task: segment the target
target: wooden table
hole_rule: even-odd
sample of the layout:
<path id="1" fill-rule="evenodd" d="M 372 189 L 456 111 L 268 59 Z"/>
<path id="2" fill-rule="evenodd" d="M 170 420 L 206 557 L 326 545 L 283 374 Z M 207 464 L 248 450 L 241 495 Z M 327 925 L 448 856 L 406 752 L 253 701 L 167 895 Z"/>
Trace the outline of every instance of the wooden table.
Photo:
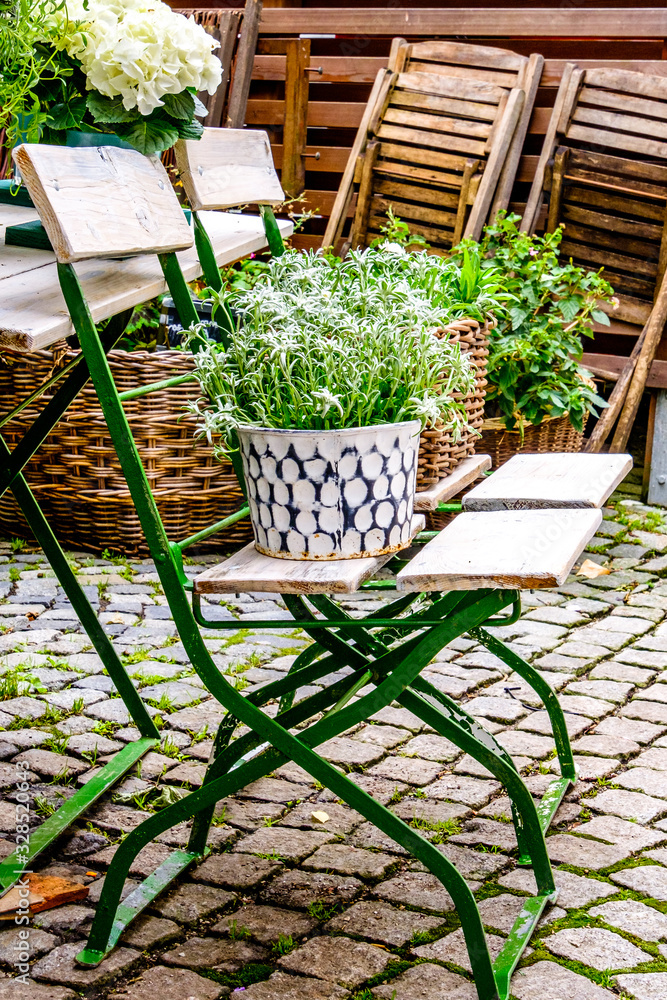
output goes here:
<path id="1" fill-rule="evenodd" d="M 75 333 L 58 280 L 54 254 L 50 251 L 6 246 L 4 240 L 5 227 L 38 219 L 36 210 L 0 203 L 0 347 L 25 352 L 41 350 Z M 119 260 L 95 259 L 76 263 L 75 269 L 80 279 L 95 322 L 99 322 L 165 292 L 167 287 L 157 256 L 143 256 Z M 201 217 L 211 238 L 219 266 L 227 265 L 267 246 L 262 220 L 258 217 L 233 213 L 203 212 Z M 202 274 L 194 246 L 176 255 L 187 281 L 191 281 Z M 290 221 L 279 221 L 282 236 L 288 237 L 294 229 Z"/>

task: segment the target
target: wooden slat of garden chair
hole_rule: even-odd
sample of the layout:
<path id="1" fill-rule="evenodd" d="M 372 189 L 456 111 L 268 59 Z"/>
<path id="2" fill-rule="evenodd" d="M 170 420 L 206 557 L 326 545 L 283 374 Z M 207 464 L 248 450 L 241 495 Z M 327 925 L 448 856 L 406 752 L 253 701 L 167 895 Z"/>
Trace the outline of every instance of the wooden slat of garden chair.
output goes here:
<path id="1" fill-rule="evenodd" d="M 602 512 L 598 509 L 551 509 L 462 513 L 431 541 L 423 549 L 397 576 L 398 590 L 416 592 L 427 590 L 469 590 L 486 587 L 530 589 L 560 586 L 565 580 L 571 568 L 602 521 Z"/>
<path id="2" fill-rule="evenodd" d="M 14 158 L 27 184 L 58 261 L 64 263 L 98 257 L 179 250 L 192 246 L 194 238 L 163 166 L 157 157 L 146 157 L 136 151 L 102 146 L 97 149 L 58 147 L 30 144 L 16 147 Z"/>
<path id="3" fill-rule="evenodd" d="M 175 148 L 176 161 L 189 202 L 193 210 L 216 210 L 234 207 L 249 203 L 275 205 L 282 203 L 285 197 L 274 167 L 270 144 L 266 132 L 246 129 L 207 129 L 200 140 L 179 141 Z"/>
<path id="4" fill-rule="evenodd" d="M 630 455 L 603 455 L 553 453 L 549 454 L 517 454 L 495 472 L 477 485 L 463 498 L 463 511 L 487 511 L 566 508 L 600 508 L 631 469 L 633 462 Z"/>

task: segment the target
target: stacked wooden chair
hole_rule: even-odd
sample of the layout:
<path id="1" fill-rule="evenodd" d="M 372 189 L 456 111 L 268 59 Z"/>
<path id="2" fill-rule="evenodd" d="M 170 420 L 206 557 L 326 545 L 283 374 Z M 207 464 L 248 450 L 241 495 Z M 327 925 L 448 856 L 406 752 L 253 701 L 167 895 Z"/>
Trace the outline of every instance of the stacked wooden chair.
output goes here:
<path id="1" fill-rule="evenodd" d="M 619 304 L 611 315 L 617 332 L 637 336 L 636 345 L 615 386 L 609 407 L 597 425 L 589 443 L 590 450 L 600 449 L 621 414 L 611 450 L 624 451 L 667 316 L 667 284 L 664 279 L 667 263 L 667 78 L 613 69 L 582 70 L 572 63 L 566 65 L 522 224 L 524 231 L 533 232 L 546 211 L 546 232 L 552 232 L 561 224 L 565 226 L 561 250 L 578 265 L 597 270 L 604 266 L 604 274 L 614 288 Z M 609 377 L 603 360 L 587 355 L 586 364 L 596 373 Z"/>
<path id="2" fill-rule="evenodd" d="M 397 37 L 393 43 L 388 67 L 378 73 L 338 192 L 323 244 L 337 247 L 356 191 L 357 199 L 351 231 L 343 249 L 369 244 L 381 232 L 389 208 L 436 249 L 446 251 L 466 236 L 478 238 L 484 224 L 500 210 L 507 207 L 544 62 L 541 55 L 522 56 L 501 49 L 444 41 L 411 43 Z"/>

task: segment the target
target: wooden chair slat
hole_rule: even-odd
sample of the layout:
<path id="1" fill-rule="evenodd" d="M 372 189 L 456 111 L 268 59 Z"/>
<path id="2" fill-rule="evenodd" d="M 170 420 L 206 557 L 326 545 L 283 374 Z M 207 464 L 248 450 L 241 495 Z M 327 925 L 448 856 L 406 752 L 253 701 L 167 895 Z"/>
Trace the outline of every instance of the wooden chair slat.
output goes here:
<path id="1" fill-rule="evenodd" d="M 424 129 L 475 139 L 479 138 L 488 139 L 492 126 L 486 122 L 477 122 L 400 108 L 389 107 L 384 117 L 385 122 L 406 126 L 411 128 Z"/>
<path id="2" fill-rule="evenodd" d="M 613 241 L 615 232 L 651 241 L 660 241 L 662 234 L 662 227 L 648 222 L 642 222 L 632 218 L 624 218 L 594 211 L 569 202 L 563 208 L 562 217 L 564 221 L 572 221 L 596 229 L 602 230 Z M 645 248 L 645 244 L 640 244 L 641 249 L 636 252 L 642 253 Z"/>
<path id="3" fill-rule="evenodd" d="M 630 455 L 552 453 L 548 454 L 516 454 L 498 470 L 475 486 L 463 499 L 463 511 L 483 511 L 570 508 L 600 508 L 632 468 L 633 462 Z"/>
<path id="4" fill-rule="evenodd" d="M 667 144 L 637 136 L 632 136 L 617 132 L 606 131 L 573 124 L 568 131 L 568 138 L 595 145 L 608 146 L 636 154 L 658 157 L 663 159 L 667 158 Z"/>
<path id="5" fill-rule="evenodd" d="M 239 206 L 247 203 L 275 205 L 283 202 L 285 197 L 274 167 L 270 143 L 266 132 L 246 129 L 207 129 L 199 141 L 179 141 L 175 148 L 176 160 L 190 205 L 194 210 L 216 210 Z"/>
<path id="6" fill-rule="evenodd" d="M 586 248 L 587 259 L 598 266 L 608 266 L 624 269 L 653 277 L 657 276 L 657 263 L 652 263 L 605 250 L 598 250 L 593 247 Z M 571 244 L 569 236 L 561 242 L 561 251 L 565 254 L 574 256 L 574 247 L 580 249 L 580 244 Z"/>
<path id="7" fill-rule="evenodd" d="M 466 139 L 459 136 L 442 135 L 438 133 L 382 123 L 377 132 L 378 138 L 413 145 L 422 145 L 427 144 L 433 147 L 443 149 L 449 149 L 481 157 L 486 153 L 486 143 L 478 141 Z"/>
<path id="8" fill-rule="evenodd" d="M 613 68 L 595 68 L 586 70 L 585 78 L 588 85 L 595 88 L 604 88 L 609 90 L 655 98 L 659 100 L 667 100 L 667 79 L 656 75 Z"/>
<path id="9" fill-rule="evenodd" d="M 376 172 L 380 179 L 383 175 L 432 184 L 436 186 L 451 187 L 460 187 L 462 180 L 462 174 L 417 167 L 407 164 L 385 159 L 379 158 L 376 164 Z M 377 181 L 379 190 L 381 179 Z"/>
<path id="10" fill-rule="evenodd" d="M 157 157 L 146 157 L 135 151 L 113 147 L 77 148 L 40 144 L 18 146 L 13 154 L 59 262 L 67 263 L 89 258 L 164 252 L 183 249 L 193 245 L 193 236 L 165 169 Z"/>
<path id="11" fill-rule="evenodd" d="M 585 124 L 599 126 L 604 130 L 611 129 L 640 136 L 651 135 L 656 138 L 667 138 L 667 123 L 651 120 L 628 114 L 621 114 L 609 111 L 579 106 L 572 117 L 572 121 Z"/>
<path id="12" fill-rule="evenodd" d="M 639 201 L 631 196 L 627 196 L 616 186 L 611 184 L 605 189 L 596 190 L 573 184 L 567 188 L 568 202 L 574 202 L 588 205 L 625 215 L 633 215 L 647 219 L 661 221 L 664 214 L 664 207 L 650 201 Z"/>
<path id="13" fill-rule="evenodd" d="M 456 213 L 448 212 L 431 206 L 401 200 L 393 197 L 389 198 L 374 194 L 372 200 L 372 218 L 380 219 L 384 217 L 384 223 L 386 223 L 386 213 L 389 207 L 393 206 L 402 219 L 406 221 L 411 221 L 436 224 L 453 228 Z"/>
<path id="14" fill-rule="evenodd" d="M 478 67 L 449 65 L 441 65 L 424 61 L 416 61 L 411 63 L 411 72 L 434 76 L 446 72 L 452 79 L 456 79 L 470 83 L 479 83 L 480 71 Z M 490 70 L 485 70 L 483 75 L 486 83 L 490 86 L 499 87 L 512 87 L 516 82 L 513 74 Z"/>
<path id="15" fill-rule="evenodd" d="M 491 468 L 492 461 L 489 455 L 473 455 L 463 461 L 448 475 L 426 490 L 417 492 L 415 495 L 414 512 L 435 511 L 438 505 L 451 499 Z"/>
<path id="16" fill-rule="evenodd" d="M 400 591 L 468 590 L 490 587 L 509 589 L 535 589 L 562 585 L 575 562 L 603 520 L 600 509 L 551 509 L 462 513 L 423 548 L 397 576 L 397 586 Z"/>
<path id="17" fill-rule="evenodd" d="M 618 250 L 625 254 L 636 255 L 638 259 L 638 272 L 648 274 L 653 274 L 652 266 L 653 260 L 657 261 L 659 249 L 655 244 L 651 244 L 642 239 L 634 239 L 626 235 L 618 228 L 612 232 L 580 224 L 573 220 L 570 213 L 564 211 L 561 218 L 568 218 L 565 231 L 568 242 L 573 241 L 580 243 L 593 243 L 598 246 Z"/>
<path id="18" fill-rule="evenodd" d="M 488 68 L 501 69 L 518 73 L 525 63 L 525 58 L 513 52 L 504 49 L 450 41 L 426 41 L 414 43 L 411 48 L 411 60 L 427 60 L 444 64 L 471 66 L 483 72 Z"/>
<path id="19" fill-rule="evenodd" d="M 506 89 L 502 86 L 496 86 L 474 76 L 470 79 L 461 78 L 452 73 L 443 70 L 426 72 L 411 67 L 409 71 L 399 73 L 396 85 L 397 89 L 416 91 L 443 97 L 456 98 L 466 101 L 480 102 L 497 105 L 506 93 Z"/>
<path id="20" fill-rule="evenodd" d="M 649 181 L 653 180 L 663 185 L 667 184 L 667 166 L 657 163 L 638 160 L 633 160 L 597 151 L 585 150 L 570 148 L 570 153 L 568 165 L 568 174 L 580 168 L 584 170 L 597 171 L 601 174 L 619 175 L 626 185 L 632 178 Z M 663 193 L 661 189 L 659 193 L 662 197 Z"/>
<path id="21" fill-rule="evenodd" d="M 353 593 L 391 558 L 393 553 L 377 557 L 312 561 L 285 559 L 266 556 L 256 551 L 252 542 L 220 564 L 205 571 L 194 579 L 194 592 L 201 594 L 213 594 L 255 591 L 276 593 L 307 594 L 332 593 Z M 421 515 L 414 515 L 411 527 L 412 539 L 423 527 L 426 519 Z"/>
<path id="22" fill-rule="evenodd" d="M 453 246 L 452 236 L 456 227 L 456 214 L 452 213 L 450 222 L 443 222 L 442 228 L 437 229 L 419 220 L 410 220 L 415 222 L 410 228 L 412 233 L 419 235 L 435 246 L 446 241 Z M 392 202 L 379 202 L 381 213 L 370 215 L 368 227 L 368 237 L 369 241 L 382 235 L 382 227 L 386 225 L 386 211 L 390 204 L 398 211 L 408 207 Z M 405 218 L 409 218 L 406 213 Z"/>
<path id="23" fill-rule="evenodd" d="M 389 142 L 380 142 L 379 157 L 388 162 L 393 160 L 400 161 L 407 160 L 411 163 L 442 169 L 448 171 L 463 171 L 467 161 L 467 157 L 445 153 L 439 150 L 405 146 Z"/>
<path id="24" fill-rule="evenodd" d="M 667 119 L 667 103 L 656 101 L 647 100 L 629 93 L 615 93 L 605 90 L 600 90 L 590 86 L 584 86 L 581 91 L 579 99 L 582 104 L 590 104 L 609 109 L 615 109 L 629 114 L 642 115 L 650 118 Z"/>
<path id="25" fill-rule="evenodd" d="M 460 180 L 457 191 L 445 190 L 439 187 L 436 191 L 433 187 L 425 188 L 418 184 L 403 184 L 390 181 L 379 178 L 375 184 L 375 193 L 380 195 L 393 196 L 397 198 L 413 201 L 417 203 L 422 202 L 440 207 L 458 207 Z"/>
<path id="26" fill-rule="evenodd" d="M 465 116 L 482 121 L 492 122 L 495 118 L 497 113 L 497 105 L 443 97 L 436 97 L 432 95 L 411 90 L 401 90 L 397 88 L 392 95 L 390 105 L 395 106 L 426 109 L 431 112 L 440 112 Z"/>

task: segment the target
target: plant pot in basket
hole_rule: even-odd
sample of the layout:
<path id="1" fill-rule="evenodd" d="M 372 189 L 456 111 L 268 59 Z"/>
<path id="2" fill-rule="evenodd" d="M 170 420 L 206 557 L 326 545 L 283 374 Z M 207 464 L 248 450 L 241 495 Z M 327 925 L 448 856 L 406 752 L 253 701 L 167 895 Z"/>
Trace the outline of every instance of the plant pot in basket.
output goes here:
<path id="1" fill-rule="evenodd" d="M 264 554 L 287 559 L 320 560 L 377 556 L 398 550 L 409 542 L 415 490 L 415 471 L 420 429 L 419 420 L 339 430 L 314 431 L 240 426 L 238 431 L 256 548 Z"/>
<path id="2" fill-rule="evenodd" d="M 547 417 L 539 425 L 525 424 L 523 428 L 523 436 L 519 429 L 508 430 L 503 419 L 493 418 L 485 420 L 482 425 L 482 434 L 479 447 L 481 451 L 491 456 L 494 469 L 502 465 L 512 457 L 522 452 L 533 453 L 562 452 L 579 452 L 582 447 L 588 415 L 585 414 L 581 432 L 576 430 L 567 415 L 559 417 Z"/>

